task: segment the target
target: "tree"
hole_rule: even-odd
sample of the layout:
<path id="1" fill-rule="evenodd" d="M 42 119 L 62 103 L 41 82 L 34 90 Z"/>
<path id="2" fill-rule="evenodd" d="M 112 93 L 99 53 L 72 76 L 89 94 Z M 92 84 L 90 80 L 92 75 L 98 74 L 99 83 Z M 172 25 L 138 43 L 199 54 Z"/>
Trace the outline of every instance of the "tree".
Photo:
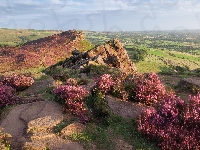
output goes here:
<path id="1" fill-rule="evenodd" d="M 130 48 L 127 48 L 127 50 L 129 54 L 130 59 L 131 59 L 135 62 L 143 61 L 146 56 L 147 56 L 147 52 L 146 49 L 142 48 L 134 47 Z"/>

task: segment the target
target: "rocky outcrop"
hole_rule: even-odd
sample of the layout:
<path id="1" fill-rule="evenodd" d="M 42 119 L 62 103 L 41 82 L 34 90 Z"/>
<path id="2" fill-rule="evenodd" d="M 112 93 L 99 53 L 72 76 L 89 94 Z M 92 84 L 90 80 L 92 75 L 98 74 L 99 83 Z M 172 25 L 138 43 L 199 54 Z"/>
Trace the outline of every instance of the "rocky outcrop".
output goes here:
<path id="1" fill-rule="evenodd" d="M 70 117 L 72 118 L 70 114 L 63 114 L 61 105 L 55 102 L 49 101 L 41 101 L 32 103 L 19 105 L 11 109 L 7 116 L 4 118 L 0 124 L 0 128 L 3 128 L 5 132 L 10 134 L 12 136 L 11 147 L 14 150 L 45 150 L 48 148 L 52 150 L 72 150 L 76 149 L 83 150 L 83 147 L 77 143 L 66 139 L 64 139 L 55 134 L 54 130 L 53 130 L 56 125 L 60 123 L 64 120 L 71 122 Z"/>
<path id="2" fill-rule="evenodd" d="M 133 102 L 124 101 L 118 98 L 112 97 L 114 96 L 107 95 L 106 98 L 107 103 L 108 101 L 108 105 L 112 112 L 118 115 L 123 117 L 124 118 L 129 118 L 136 119 L 142 112 L 144 108 L 145 110 L 145 107 L 141 105 L 132 103 Z"/>
<path id="3" fill-rule="evenodd" d="M 200 89 L 200 77 L 190 77 L 192 78 L 187 78 L 181 79 L 180 83 L 181 81 L 181 84 L 185 85 L 183 84 L 190 84 L 196 86 L 198 86 Z"/>
<path id="4" fill-rule="evenodd" d="M 181 79 L 178 85 L 179 87 L 180 85 L 181 89 L 184 89 L 190 92 L 196 93 L 200 92 L 200 77 L 192 77 L 188 78 L 185 78 Z"/>
<path id="5" fill-rule="evenodd" d="M 86 52 L 78 54 L 79 55 L 74 55 L 71 57 L 65 60 L 65 61 L 63 64 L 64 67 L 69 68 L 75 69 L 82 68 L 90 64 L 96 63 L 97 64 L 103 65 L 107 65 L 111 67 L 115 67 L 120 69 L 122 72 L 127 73 L 132 73 L 136 71 L 136 69 L 132 61 L 130 60 L 126 50 L 124 49 L 122 43 L 117 39 L 113 39 L 115 40 L 111 40 L 103 45 L 101 45 Z"/>
<path id="6" fill-rule="evenodd" d="M 20 47 L 14 47 L 0 48 L 0 73 L 1 73 L 14 70 L 26 68 L 47 67 L 57 63 L 59 61 L 63 60 L 67 57 L 71 57 L 71 52 L 76 48 L 81 51 L 86 51 L 92 48 L 92 45 L 86 40 L 85 39 L 83 33 L 75 30 L 71 30 L 64 32 L 36 40 L 29 42 L 25 44 Z"/>

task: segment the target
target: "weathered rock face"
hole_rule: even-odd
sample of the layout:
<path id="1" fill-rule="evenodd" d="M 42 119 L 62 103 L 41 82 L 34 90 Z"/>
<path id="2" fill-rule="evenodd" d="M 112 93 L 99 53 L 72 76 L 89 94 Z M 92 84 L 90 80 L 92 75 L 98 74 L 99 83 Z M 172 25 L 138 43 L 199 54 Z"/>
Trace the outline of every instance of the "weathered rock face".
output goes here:
<path id="1" fill-rule="evenodd" d="M 20 47 L 16 47 L 0 48 L 0 73 L 1 73 L 18 69 L 29 68 L 43 67 L 47 67 L 57 63 L 59 61 L 71 56 L 71 52 L 76 48 L 82 51 L 84 51 L 88 50 L 92 48 L 92 45 L 86 40 L 85 39 L 83 33 L 75 30 L 70 30 L 65 32 L 64 32 L 36 40 L 26 43 Z"/>
<path id="2" fill-rule="evenodd" d="M 79 55 L 74 55 L 71 57 L 65 60 L 63 67 L 75 69 L 81 68 L 86 66 L 92 63 L 102 64 L 103 65 L 107 65 L 111 67 L 115 67 L 120 69 L 122 72 L 127 73 L 133 73 L 137 70 L 136 69 L 132 61 L 130 60 L 126 50 L 124 49 L 122 43 L 117 39 L 113 39 L 115 40 L 111 40 L 105 44 L 92 49 L 86 52 L 78 54 Z"/>

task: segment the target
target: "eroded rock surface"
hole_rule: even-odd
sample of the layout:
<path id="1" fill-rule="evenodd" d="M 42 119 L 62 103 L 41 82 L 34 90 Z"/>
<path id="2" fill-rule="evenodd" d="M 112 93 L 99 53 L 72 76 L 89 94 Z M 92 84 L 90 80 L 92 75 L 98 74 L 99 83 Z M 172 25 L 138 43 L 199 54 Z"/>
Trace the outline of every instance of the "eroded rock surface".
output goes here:
<path id="1" fill-rule="evenodd" d="M 38 102 L 37 102 L 26 104 L 19 105 L 12 108 L 9 113 L 5 117 L 0 124 L 0 128 L 3 128 L 5 132 L 10 134 L 11 136 L 12 134 L 12 141 L 11 148 L 14 150 L 21 150 L 22 148 L 25 150 L 46 150 L 46 148 L 48 148 L 52 150 L 72 150 L 76 149 L 79 150 L 83 150 L 83 147 L 77 143 L 72 141 L 63 139 L 57 135 L 55 134 L 53 128 L 58 124 L 60 123 L 65 119 L 70 117 L 66 117 L 67 114 L 63 115 L 61 105 L 55 102 L 47 101 L 40 101 Z"/>
<path id="2" fill-rule="evenodd" d="M 144 108 L 145 110 L 145 107 L 138 104 L 137 104 L 130 102 L 126 101 L 122 101 L 121 99 L 113 97 L 109 95 L 106 96 L 106 101 L 107 101 L 110 108 L 112 112 L 121 116 L 125 118 L 129 118 L 136 119 L 141 113 Z"/>

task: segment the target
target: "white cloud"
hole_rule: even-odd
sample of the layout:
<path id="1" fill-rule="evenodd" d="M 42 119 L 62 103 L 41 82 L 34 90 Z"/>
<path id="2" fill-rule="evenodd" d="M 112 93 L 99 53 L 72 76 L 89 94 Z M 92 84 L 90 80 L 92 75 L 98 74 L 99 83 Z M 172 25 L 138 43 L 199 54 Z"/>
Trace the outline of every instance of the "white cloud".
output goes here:
<path id="1" fill-rule="evenodd" d="M 119 28 L 132 29 L 137 23 L 137 31 L 140 27 L 142 18 L 145 27 L 150 26 L 153 28 L 153 24 L 163 26 L 163 28 L 167 28 L 166 24 L 172 26 L 167 20 L 174 21 L 173 25 L 181 26 L 181 23 L 185 22 L 187 23 L 190 18 L 190 24 L 194 24 L 198 22 L 197 21 L 195 15 L 200 13 L 200 0 L 22 0 L 18 1 L 10 0 L 3 0 L 0 4 L 0 28 L 4 21 L 4 24 L 10 20 L 16 20 L 18 26 L 25 26 L 24 23 L 32 22 L 32 20 L 40 20 L 44 23 L 46 28 L 51 28 L 54 26 L 56 29 L 58 20 L 61 23 L 70 23 L 70 19 L 75 20 L 76 24 L 80 24 L 80 26 L 90 26 L 95 28 L 97 26 L 100 28 L 108 26 L 119 26 Z M 182 20 L 178 20 L 180 17 Z M 160 24 L 160 19 L 162 21 Z"/>

